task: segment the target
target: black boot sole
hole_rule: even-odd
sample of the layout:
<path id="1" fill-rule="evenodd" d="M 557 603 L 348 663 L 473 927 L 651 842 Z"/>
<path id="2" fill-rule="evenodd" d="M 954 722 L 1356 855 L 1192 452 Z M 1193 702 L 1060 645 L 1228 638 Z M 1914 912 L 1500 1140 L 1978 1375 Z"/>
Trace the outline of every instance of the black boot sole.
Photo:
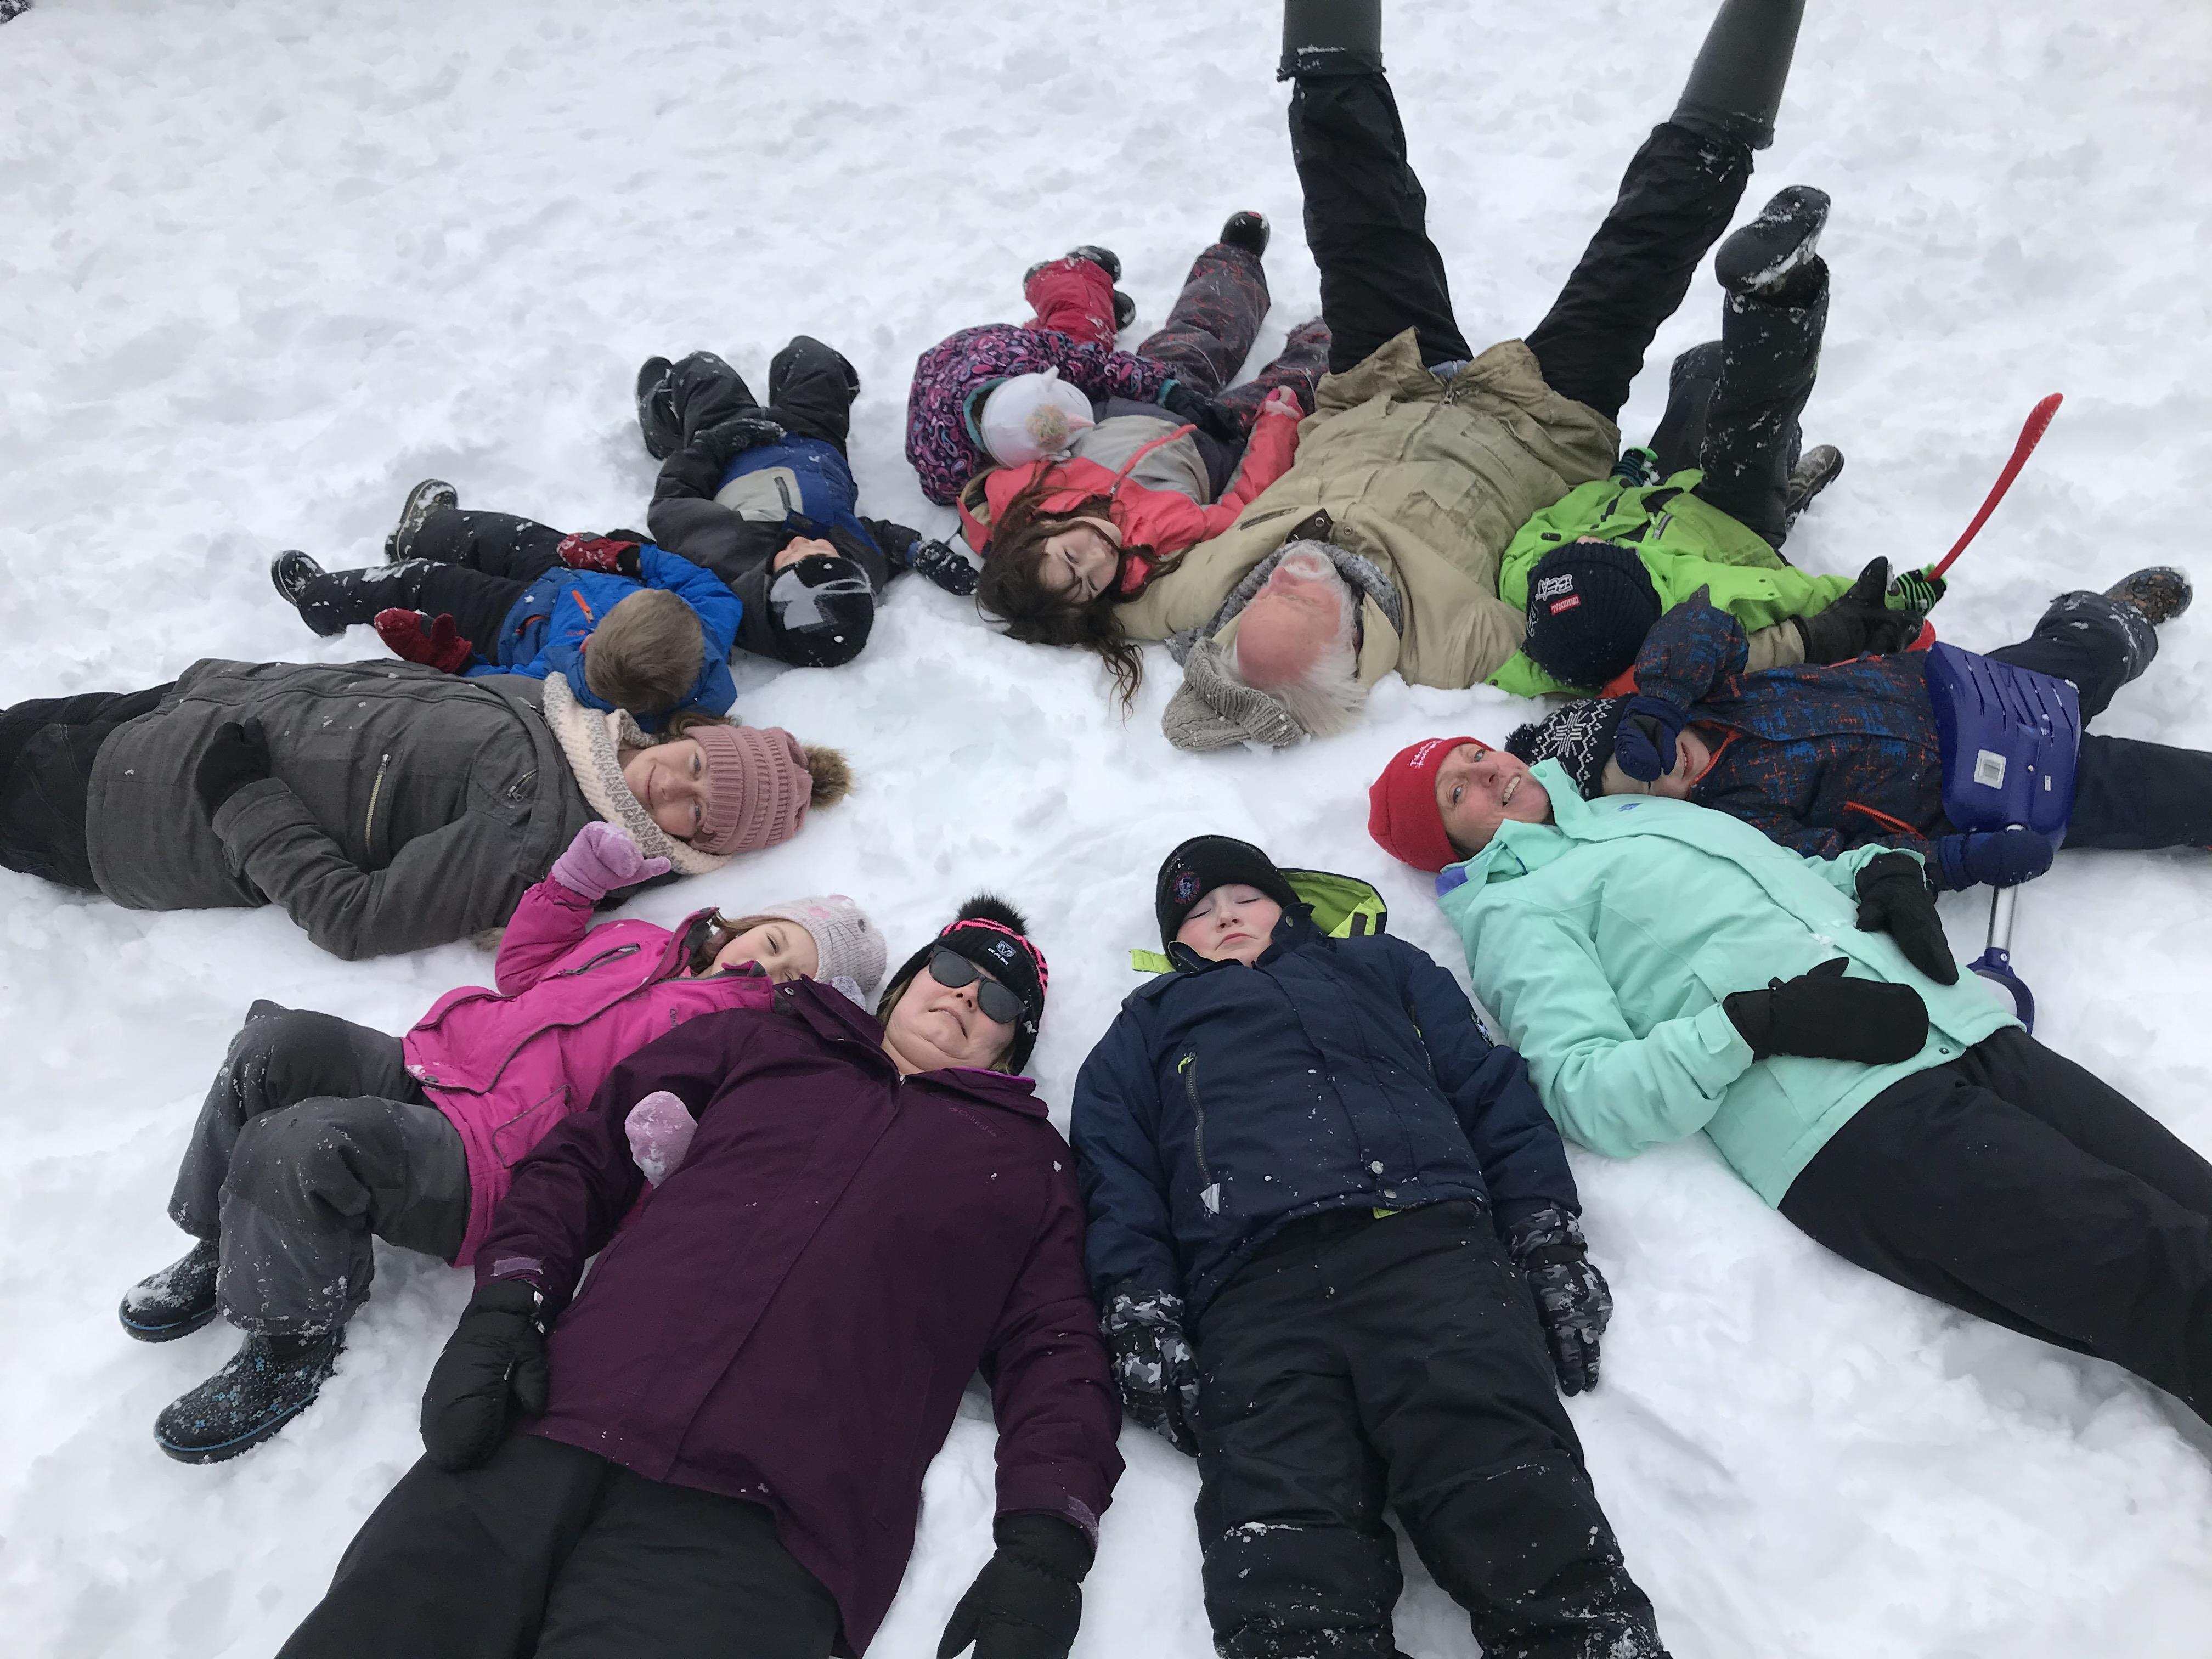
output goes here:
<path id="1" fill-rule="evenodd" d="M 202 1329 L 215 1320 L 220 1311 L 218 1306 L 211 1303 L 205 1310 L 185 1320 L 162 1326 L 151 1326 L 135 1323 L 118 1309 L 118 1321 L 126 1334 L 137 1340 L 150 1343 L 161 1343 L 179 1339 Z"/>
<path id="2" fill-rule="evenodd" d="M 1830 210 L 1827 194 L 1810 186 L 1789 186 L 1776 195 L 1751 222 L 1723 240 L 1715 257 L 1715 274 L 1723 287 L 1732 294 L 1771 297 L 1796 272 L 1813 260 Z"/>

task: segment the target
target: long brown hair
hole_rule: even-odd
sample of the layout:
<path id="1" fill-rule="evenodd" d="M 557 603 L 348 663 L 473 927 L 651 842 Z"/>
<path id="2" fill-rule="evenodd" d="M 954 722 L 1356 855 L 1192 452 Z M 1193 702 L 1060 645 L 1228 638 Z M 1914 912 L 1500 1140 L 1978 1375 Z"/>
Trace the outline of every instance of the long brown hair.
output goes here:
<path id="1" fill-rule="evenodd" d="M 1133 556 L 1144 561 L 1146 586 L 1176 567 L 1182 555 L 1160 556 L 1147 546 L 1123 544 L 1116 580 L 1088 601 L 1072 601 L 1066 593 L 1051 589 L 1041 579 L 1049 539 L 1082 518 L 1112 520 L 1112 496 L 1100 493 L 1047 512 L 1045 499 L 1067 492 L 1048 467 L 1011 500 L 995 519 L 981 570 L 976 600 L 981 612 L 1018 641 L 1088 650 L 1098 656 L 1114 679 L 1115 692 L 1125 708 L 1132 702 L 1141 679 L 1141 655 L 1137 645 L 1126 636 L 1116 614 L 1118 605 L 1133 595 L 1120 591 L 1119 572 Z"/>

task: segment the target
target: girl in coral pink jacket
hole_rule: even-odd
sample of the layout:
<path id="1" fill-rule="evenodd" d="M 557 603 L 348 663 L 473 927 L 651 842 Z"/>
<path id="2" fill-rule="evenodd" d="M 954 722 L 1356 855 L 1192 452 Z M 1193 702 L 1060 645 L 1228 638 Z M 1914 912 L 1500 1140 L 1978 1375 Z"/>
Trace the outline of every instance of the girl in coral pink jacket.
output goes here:
<path id="1" fill-rule="evenodd" d="M 161 1450 L 185 1462 L 220 1462 L 260 1443 L 313 1400 L 342 1346 L 344 1321 L 368 1294 L 374 1238 L 470 1266 L 519 1159 L 571 1112 L 583 1109 L 616 1065 L 646 1043 L 702 1013 L 767 1006 L 774 983 L 810 976 L 860 997 L 882 976 L 886 957 L 880 933 L 849 898 L 834 895 L 769 906 L 734 921 L 702 909 L 672 930 L 635 919 L 590 927 L 599 898 L 667 871 L 611 824 L 592 823 L 522 899 L 501 942 L 494 990 L 475 986 L 448 992 L 403 1039 L 325 1014 L 256 1000 L 203 1106 L 179 1170 L 169 1214 L 197 1243 L 182 1260 L 135 1285 L 119 1309 L 125 1331 L 143 1341 L 168 1341 L 202 1328 L 220 1311 L 246 1333 L 243 1346 L 216 1374 L 161 1412 L 155 1430 Z"/>

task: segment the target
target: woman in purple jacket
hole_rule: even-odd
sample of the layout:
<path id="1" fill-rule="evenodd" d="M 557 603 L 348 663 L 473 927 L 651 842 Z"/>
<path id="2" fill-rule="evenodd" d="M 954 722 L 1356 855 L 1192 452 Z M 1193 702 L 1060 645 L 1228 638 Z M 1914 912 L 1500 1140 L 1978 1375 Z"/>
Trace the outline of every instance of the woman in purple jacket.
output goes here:
<path id="1" fill-rule="evenodd" d="M 769 984 L 805 975 L 847 987 L 855 1000 L 882 978 L 886 954 L 879 930 L 843 895 L 796 900 L 731 920 L 709 908 L 668 929 L 636 919 L 591 927 L 595 905 L 610 891 L 666 872 L 668 860 L 647 856 L 613 824 L 592 823 L 520 902 L 501 940 L 494 988 L 470 986 L 444 995 L 403 1039 L 321 1012 L 255 1001 L 201 1108 L 178 1175 L 168 1213 L 195 1242 L 184 1258 L 134 1285 L 118 1310 L 126 1333 L 146 1342 L 187 1337 L 222 1313 L 246 1335 L 230 1361 L 156 1417 L 156 1444 L 178 1461 L 199 1464 L 231 1459 L 270 1437 L 314 1400 L 343 1346 L 344 1323 L 369 1292 L 375 1238 L 465 1267 L 474 1262 L 517 1161 L 568 1114 L 585 1107 L 618 1061 L 687 1019 L 732 1008 L 767 1006 Z"/>
<path id="2" fill-rule="evenodd" d="M 862 1652 L 884 1617 L 910 1554 L 924 1472 L 950 1428 L 969 1376 L 982 1370 L 999 1423 L 997 1551 L 957 1607 L 939 1652 L 977 1646 L 993 1659 L 1063 1659 L 1074 1638 L 1098 1520 L 1120 1472 L 1118 1410 L 1085 1282 L 1073 1155 L 1022 1076 L 1044 1006 L 1048 969 L 1017 912 L 981 897 L 896 973 L 873 1018 L 810 980 L 779 986 L 769 1007 L 704 1015 L 639 1051 L 521 1164 L 476 1261 L 478 1290 L 431 1376 L 422 1419 L 427 1453 L 367 1522 L 282 1659 L 597 1659 L 602 1655 L 809 1659 Z M 633 1107 L 665 1091 L 696 1120 L 696 1137 L 635 1224 L 617 1234 L 644 1180 L 623 1133 Z"/>

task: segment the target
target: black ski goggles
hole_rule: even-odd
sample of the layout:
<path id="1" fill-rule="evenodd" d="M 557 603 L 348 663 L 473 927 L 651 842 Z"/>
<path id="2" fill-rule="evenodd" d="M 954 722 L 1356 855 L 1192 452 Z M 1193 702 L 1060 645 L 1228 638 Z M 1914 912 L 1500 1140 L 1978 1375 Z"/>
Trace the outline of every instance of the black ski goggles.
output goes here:
<path id="1" fill-rule="evenodd" d="M 976 1000 L 982 1014 L 995 1023 L 1011 1026 L 1018 1023 L 1025 1010 L 1022 997 L 1004 984 L 985 974 L 969 959 L 946 946 L 939 945 L 933 951 L 927 965 L 931 976 L 947 989 L 957 989 L 980 980 Z"/>

